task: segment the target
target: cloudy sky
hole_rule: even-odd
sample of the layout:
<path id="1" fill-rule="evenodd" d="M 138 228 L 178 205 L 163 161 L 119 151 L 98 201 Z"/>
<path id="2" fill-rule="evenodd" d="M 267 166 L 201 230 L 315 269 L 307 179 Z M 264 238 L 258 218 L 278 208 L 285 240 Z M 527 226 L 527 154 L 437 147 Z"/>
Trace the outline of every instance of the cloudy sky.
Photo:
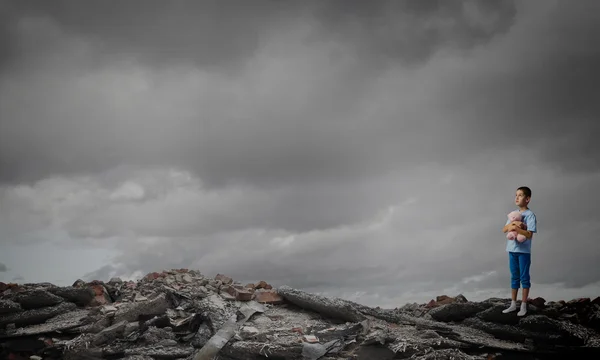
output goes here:
<path id="1" fill-rule="evenodd" d="M 151 271 L 180 267 L 197 269 L 208 275 L 226 273 L 241 281 L 265 280 L 374 305 L 398 306 L 408 302 L 426 302 L 435 295 L 464 293 L 471 300 L 510 294 L 506 240 L 501 231 L 519 185 L 531 186 L 539 233 L 534 237 L 531 295 L 554 299 L 600 295 L 600 190 L 600 123 L 600 49 L 600 1 L 558 1 L 281 1 L 42 1 L 16 0 L 0 3 L 0 281 L 71 283 L 78 278 L 107 280 L 114 275 L 132 279 Z"/>

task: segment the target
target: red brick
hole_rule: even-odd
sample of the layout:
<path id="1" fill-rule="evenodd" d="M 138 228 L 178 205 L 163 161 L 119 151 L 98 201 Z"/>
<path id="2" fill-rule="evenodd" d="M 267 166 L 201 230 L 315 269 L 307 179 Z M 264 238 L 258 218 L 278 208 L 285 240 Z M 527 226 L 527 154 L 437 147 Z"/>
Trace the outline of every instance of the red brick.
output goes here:
<path id="1" fill-rule="evenodd" d="M 282 297 L 278 294 L 276 290 L 272 289 L 267 290 L 263 289 L 262 289 L 255 291 L 254 296 L 255 296 L 254 300 L 260 303 L 273 304 L 280 304 L 284 301 Z"/>
<path id="2" fill-rule="evenodd" d="M 108 304 L 112 303 L 112 301 L 104 285 L 100 284 L 95 284 L 97 285 L 91 285 L 90 287 L 94 292 L 95 298 L 91 301 L 90 305 L 92 306 L 96 306 Z"/>
<path id="3" fill-rule="evenodd" d="M 248 301 L 252 300 L 253 292 L 246 289 L 240 289 L 236 287 L 229 285 L 224 285 L 221 289 L 222 292 L 225 292 L 233 296 L 236 300 L 241 301 Z"/>

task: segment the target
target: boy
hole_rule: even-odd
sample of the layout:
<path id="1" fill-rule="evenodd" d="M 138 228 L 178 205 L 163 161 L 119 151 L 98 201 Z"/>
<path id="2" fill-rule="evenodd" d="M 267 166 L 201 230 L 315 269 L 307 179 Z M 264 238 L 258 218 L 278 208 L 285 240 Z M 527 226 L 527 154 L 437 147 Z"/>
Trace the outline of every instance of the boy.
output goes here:
<path id="1" fill-rule="evenodd" d="M 511 231 L 515 231 L 527 237 L 522 243 L 517 240 L 507 240 L 506 250 L 509 256 L 509 266 L 511 274 L 511 297 L 512 299 L 510 307 L 504 310 L 503 313 L 509 313 L 517 310 L 516 302 L 519 286 L 521 285 L 523 289 L 522 294 L 522 300 L 518 316 L 524 316 L 527 312 L 527 300 L 529 295 L 530 283 L 530 276 L 529 272 L 531 261 L 531 243 L 533 234 L 537 232 L 537 223 L 535 214 L 527 207 L 531 199 L 531 192 L 530 188 L 524 186 L 518 188 L 516 192 L 515 203 L 522 215 L 523 221 L 507 222 L 503 229 L 504 233 Z"/>

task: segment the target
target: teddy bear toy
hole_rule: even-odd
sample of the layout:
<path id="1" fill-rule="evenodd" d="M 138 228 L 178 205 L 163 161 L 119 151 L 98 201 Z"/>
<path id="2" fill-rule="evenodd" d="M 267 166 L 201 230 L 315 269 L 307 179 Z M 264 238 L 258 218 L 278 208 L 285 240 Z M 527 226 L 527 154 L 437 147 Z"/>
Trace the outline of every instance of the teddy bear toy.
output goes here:
<path id="1" fill-rule="evenodd" d="M 509 231 L 506 236 L 508 240 L 515 240 L 515 239 L 520 242 L 526 241 L 526 237 L 524 235 L 520 234 L 515 231 Z M 522 216 L 520 212 L 518 211 L 512 211 L 507 215 L 509 220 L 509 224 L 515 221 L 522 221 Z M 523 225 L 526 230 L 526 224 L 523 224 Z"/>

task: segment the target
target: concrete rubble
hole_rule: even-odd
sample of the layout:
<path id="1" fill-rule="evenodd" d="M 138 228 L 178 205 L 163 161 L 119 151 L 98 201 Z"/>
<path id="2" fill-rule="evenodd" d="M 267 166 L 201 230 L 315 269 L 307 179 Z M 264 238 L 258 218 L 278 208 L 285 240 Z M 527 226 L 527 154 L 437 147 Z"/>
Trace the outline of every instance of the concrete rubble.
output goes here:
<path id="1" fill-rule="evenodd" d="M 393 309 L 373 308 L 343 299 L 323 297 L 285 286 L 276 289 L 264 281 L 243 285 L 222 274 L 209 278 L 194 270 L 179 269 L 149 274 L 137 282 L 119 280 L 85 282 L 78 279 L 72 286 L 60 287 L 50 284 L 0 284 L 0 359 L 20 360 L 27 359 L 49 360 L 54 359 L 116 359 L 139 360 L 166 359 L 204 360 L 253 359 L 327 360 L 370 359 L 506 359 L 513 358 L 560 359 L 572 356 L 579 358 L 600 358 L 600 298 L 553 302 L 538 298 L 530 301 L 528 315 L 522 318 L 501 312 L 508 305 L 509 299 L 492 298 L 481 302 L 470 302 L 462 295 L 451 297 L 443 295 L 425 304 L 409 304 Z"/>

